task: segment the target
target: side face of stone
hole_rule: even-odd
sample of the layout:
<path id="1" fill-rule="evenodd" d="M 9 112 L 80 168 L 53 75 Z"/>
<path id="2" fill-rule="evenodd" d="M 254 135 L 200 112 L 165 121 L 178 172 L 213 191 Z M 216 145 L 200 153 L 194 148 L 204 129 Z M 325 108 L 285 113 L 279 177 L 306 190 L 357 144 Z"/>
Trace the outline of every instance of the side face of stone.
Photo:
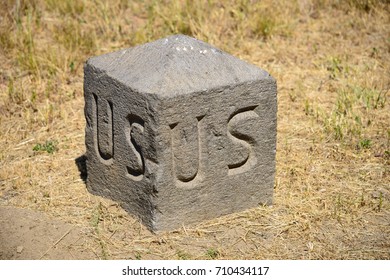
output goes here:
<path id="1" fill-rule="evenodd" d="M 155 192 L 157 153 L 156 149 L 157 131 L 157 115 L 153 110 L 153 101 L 147 99 L 147 96 L 134 91 L 90 65 L 86 65 L 84 86 L 85 102 L 86 132 L 85 136 L 87 164 L 87 187 L 92 193 L 119 201 L 125 210 L 139 217 L 146 226 L 153 230 L 154 206 L 151 199 Z"/>
<path id="2" fill-rule="evenodd" d="M 176 229 L 182 225 L 216 217 L 264 204 L 272 203 L 275 168 L 276 133 L 276 82 L 265 71 L 231 56 L 205 43 L 179 34 L 138 47 L 93 58 L 86 63 L 84 88 L 85 100 L 87 163 L 88 176 L 87 187 L 92 192 L 120 202 L 124 209 L 140 218 L 151 231 Z"/>

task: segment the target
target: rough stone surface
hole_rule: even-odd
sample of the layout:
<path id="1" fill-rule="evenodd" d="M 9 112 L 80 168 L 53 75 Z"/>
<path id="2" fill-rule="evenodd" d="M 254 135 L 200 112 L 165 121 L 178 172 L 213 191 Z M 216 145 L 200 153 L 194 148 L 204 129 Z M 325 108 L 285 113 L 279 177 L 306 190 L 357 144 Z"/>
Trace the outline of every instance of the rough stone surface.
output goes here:
<path id="1" fill-rule="evenodd" d="M 230 55 L 204 42 L 182 35 L 175 35 L 139 46 L 91 58 L 86 62 L 84 87 L 85 97 L 87 164 L 87 187 L 91 192 L 120 202 L 127 211 L 139 217 L 147 227 L 153 231 L 174 229 L 180 226 L 257 206 L 272 203 L 275 168 L 277 96 L 276 82 L 267 72 Z"/>

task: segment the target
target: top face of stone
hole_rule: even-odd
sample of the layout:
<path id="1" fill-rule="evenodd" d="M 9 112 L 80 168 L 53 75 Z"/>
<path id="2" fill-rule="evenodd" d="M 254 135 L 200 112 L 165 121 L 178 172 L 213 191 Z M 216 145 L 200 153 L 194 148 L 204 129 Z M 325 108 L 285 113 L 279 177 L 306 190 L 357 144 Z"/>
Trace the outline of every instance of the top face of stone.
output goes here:
<path id="1" fill-rule="evenodd" d="M 187 93 L 204 91 L 209 89 L 233 85 L 258 80 L 273 79 L 267 72 L 220 50 L 202 41 L 183 35 L 174 35 L 153 42 L 91 58 L 87 62 L 87 66 L 91 66 L 106 73 L 111 77 L 138 91 L 148 93 L 166 96 L 168 97 Z"/>

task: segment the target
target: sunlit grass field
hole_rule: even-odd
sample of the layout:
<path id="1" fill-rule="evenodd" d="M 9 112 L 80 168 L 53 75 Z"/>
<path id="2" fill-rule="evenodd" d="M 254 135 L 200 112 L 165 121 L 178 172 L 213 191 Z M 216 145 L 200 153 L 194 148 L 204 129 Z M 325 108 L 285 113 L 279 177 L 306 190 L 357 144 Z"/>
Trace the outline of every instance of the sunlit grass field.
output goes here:
<path id="1" fill-rule="evenodd" d="M 196 1 L 52 0 L 22 1 L 0 0 L 0 205 L 33 209 L 71 224 L 88 229 L 83 250 L 91 250 L 98 259 L 390 259 L 390 2 L 385 0 L 332 0 Z M 140 44 L 178 33 L 196 37 L 266 70 L 278 81 L 277 170 L 273 204 L 184 227 L 175 231 L 152 234 L 135 218 L 129 215 L 115 202 L 89 194 L 75 162 L 85 152 L 84 133 L 83 64 L 90 57 Z"/>

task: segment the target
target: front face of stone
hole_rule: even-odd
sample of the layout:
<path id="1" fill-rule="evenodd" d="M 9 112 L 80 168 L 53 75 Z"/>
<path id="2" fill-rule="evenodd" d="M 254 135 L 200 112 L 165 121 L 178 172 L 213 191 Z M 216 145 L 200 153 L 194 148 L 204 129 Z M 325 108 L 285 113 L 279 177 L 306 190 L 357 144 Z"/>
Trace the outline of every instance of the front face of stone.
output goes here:
<path id="1" fill-rule="evenodd" d="M 162 102 L 163 109 L 159 111 L 160 118 L 159 133 L 161 137 L 160 169 L 157 178 L 157 188 L 158 194 L 153 201 L 157 207 L 155 222 L 158 229 L 166 229 L 179 227 L 183 224 L 211 218 L 272 202 L 275 165 L 276 121 L 276 84 L 271 80 L 238 85 L 234 87 L 210 91 L 197 94 L 182 96 Z"/>
<path id="2" fill-rule="evenodd" d="M 253 65 L 248 67 L 219 51 L 208 51 L 214 61 L 210 69 L 224 69 L 224 61 L 234 61 L 225 67 L 225 75 L 235 69 L 238 82 L 230 81 L 225 85 L 207 89 L 207 80 L 204 90 L 192 92 L 187 91 L 180 94 L 180 85 L 162 84 L 163 91 L 174 87 L 175 94 L 142 92 L 142 88 L 135 78 L 126 78 L 113 64 L 112 60 L 120 62 L 126 51 L 98 58 L 86 64 L 84 85 L 85 99 L 87 162 L 88 177 L 87 186 L 91 192 L 116 200 L 129 212 L 139 217 L 148 228 L 154 231 L 175 229 L 183 225 L 215 217 L 272 202 L 275 167 L 276 132 L 276 81 L 262 72 L 257 73 Z M 161 55 L 161 60 L 168 65 L 173 61 L 179 61 L 184 47 L 178 48 L 176 42 L 188 44 L 187 49 L 197 51 L 197 46 L 203 50 L 207 45 L 188 38 L 178 37 L 161 42 L 173 41 L 170 52 Z M 197 77 L 186 77 L 191 83 L 191 88 L 204 88 L 200 85 L 194 86 L 193 81 L 203 82 L 203 76 L 197 73 L 210 66 L 203 66 L 194 72 Z M 129 56 L 125 59 L 136 62 L 141 58 Z M 182 56 L 188 65 L 192 65 L 191 58 Z M 157 88 L 146 84 L 145 91 Z M 144 70 L 156 75 L 153 69 Z M 247 68 L 250 73 L 244 72 L 237 72 Z M 171 82 L 174 72 L 168 74 Z M 234 69 L 234 62 L 239 66 Z M 165 73 L 160 69 L 158 73 Z"/>

